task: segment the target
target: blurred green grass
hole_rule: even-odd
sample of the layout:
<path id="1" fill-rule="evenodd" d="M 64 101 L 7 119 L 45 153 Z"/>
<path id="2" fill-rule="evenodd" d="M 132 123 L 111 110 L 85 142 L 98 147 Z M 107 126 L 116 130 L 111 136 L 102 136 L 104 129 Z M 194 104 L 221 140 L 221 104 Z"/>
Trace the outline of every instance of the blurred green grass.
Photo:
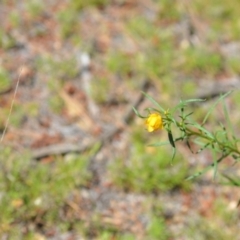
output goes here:
<path id="1" fill-rule="evenodd" d="M 124 159 L 120 158 L 115 160 L 111 166 L 109 171 L 112 176 L 114 182 L 118 186 L 126 191 L 134 192 L 134 191 L 143 193 L 148 194 L 155 193 L 159 193 L 175 189 L 182 189 L 188 191 L 191 187 L 191 183 L 184 180 L 187 176 L 188 172 L 188 167 L 187 163 L 180 154 L 174 160 L 173 167 L 170 162 L 171 157 L 171 153 L 170 148 L 168 149 L 163 147 L 159 148 L 152 147 L 146 146 L 148 144 L 144 140 L 144 129 L 139 129 L 132 133 L 131 146 L 131 157 L 128 159 Z"/>
<path id="2" fill-rule="evenodd" d="M 60 209 L 64 206 L 69 194 L 81 185 L 86 186 L 91 177 L 91 173 L 87 169 L 89 155 L 73 155 L 68 157 L 55 159 L 52 163 L 33 162 L 29 154 L 21 154 L 17 153 L 12 149 L 8 147 L 1 147 L 1 152 L 0 163 L 1 167 L 0 176 L 0 185 L 1 193 L 0 210 L 1 214 L 0 219 L 0 236 L 7 232 L 9 239 L 13 239 L 30 235 L 38 230 L 35 225 L 31 231 L 24 232 L 21 226 L 22 224 L 26 226 L 32 222 L 40 223 L 44 221 L 47 227 L 56 226 L 63 228 L 69 224 L 60 217 Z M 21 223 L 20 225 L 15 223 Z"/>

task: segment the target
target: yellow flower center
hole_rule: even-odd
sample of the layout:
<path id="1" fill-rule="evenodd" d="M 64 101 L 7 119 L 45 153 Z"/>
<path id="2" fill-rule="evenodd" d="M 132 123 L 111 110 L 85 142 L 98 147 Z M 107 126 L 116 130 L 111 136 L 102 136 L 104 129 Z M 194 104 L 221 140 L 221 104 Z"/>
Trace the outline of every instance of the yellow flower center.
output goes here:
<path id="1" fill-rule="evenodd" d="M 151 113 L 147 119 L 146 118 L 145 124 L 147 128 L 148 132 L 152 132 L 163 128 L 163 124 L 161 115 L 158 113 L 152 113 L 152 115 Z"/>

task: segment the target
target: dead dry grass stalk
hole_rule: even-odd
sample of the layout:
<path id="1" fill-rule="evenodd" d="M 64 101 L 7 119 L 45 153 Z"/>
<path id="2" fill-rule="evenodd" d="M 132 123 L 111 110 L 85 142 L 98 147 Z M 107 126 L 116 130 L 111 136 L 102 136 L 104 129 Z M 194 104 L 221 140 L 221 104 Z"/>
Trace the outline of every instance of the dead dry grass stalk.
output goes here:
<path id="1" fill-rule="evenodd" d="M 1 142 L 3 141 L 6 131 L 8 127 L 10 118 L 14 104 L 14 103 L 18 89 L 19 84 L 21 77 L 22 72 L 22 68 L 21 67 L 20 71 L 17 81 L 14 93 L 12 100 L 10 109 L 7 119 L 2 135 L 0 141 Z"/>

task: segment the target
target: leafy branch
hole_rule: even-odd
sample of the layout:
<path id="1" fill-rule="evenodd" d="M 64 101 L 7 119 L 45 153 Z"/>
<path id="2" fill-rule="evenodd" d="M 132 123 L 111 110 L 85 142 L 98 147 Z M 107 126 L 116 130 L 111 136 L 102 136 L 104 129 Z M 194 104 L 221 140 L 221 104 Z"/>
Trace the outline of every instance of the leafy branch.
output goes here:
<path id="1" fill-rule="evenodd" d="M 172 148 L 172 154 L 171 163 L 176 155 L 176 141 L 185 141 L 191 152 L 197 154 L 206 149 L 210 149 L 213 153 L 214 161 L 202 171 L 191 176 L 187 179 L 192 179 L 201 175 L 214 167 L 214 177 L 216 176 L 218 164 L 223 161 L 227 157 L 231 155 L 236 162 L 240 157 L 240 151 L 238 147 L 238 143 L 240 140 L 235 135 L 229 116 L 224 99 L 233 91 L 230 91 L 219 97 L 206 114 L 201 124 L 200 124 L 191 119 L 193 112 L 185 112 L 189 104 L 204 101 L 203 99 L 192 99 L 181 101 L 174 108 L 165 110 L 154 98 L 143 92 L 144 95 L 151 101 L 155 108 L 147 108 L 144 110 L 148 112 L 148 116 L 142 116 L 134 107 L 134 111 L 140 118 L 146 118 L 147 127 L 152 131 L 159 130 L 161 125 L 168 133 L 168 142 L 155 143 L 151 145 L 155 147 L 170 144 Z M 220 124 L 221 129 L 215 132 L 208 131 L 205 125 L 209 117 L 219 102 L 222 102 L 225 117 L 227 124 L 227 129 L 224 125 Z M 180 136 L 174 138 L 174 134 L 173 125 L 180 130 Z M 192 149 L 190 142 L 192 142 L 200 146 L 199 150 L 195 152 Z M 179 117 L 175 117 L 177 111 Z M 230 132 L 231 137 L 230 138 L 228 132 Z"/>

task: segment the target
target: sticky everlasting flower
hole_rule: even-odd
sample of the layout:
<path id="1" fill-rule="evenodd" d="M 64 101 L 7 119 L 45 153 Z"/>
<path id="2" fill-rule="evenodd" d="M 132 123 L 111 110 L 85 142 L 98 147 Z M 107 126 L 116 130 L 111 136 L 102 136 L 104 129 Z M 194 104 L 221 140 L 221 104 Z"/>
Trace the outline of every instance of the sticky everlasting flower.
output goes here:
<path id="1" fill-rule="evenodd" d="M 145 124 L 147 128 L 148 132 L 152 132 L 163 128 L 163 124 L 161 115 L 158 113 L 152 113 L 152 115 L 151 113 L 147 119 L 146 118 Z"/>

